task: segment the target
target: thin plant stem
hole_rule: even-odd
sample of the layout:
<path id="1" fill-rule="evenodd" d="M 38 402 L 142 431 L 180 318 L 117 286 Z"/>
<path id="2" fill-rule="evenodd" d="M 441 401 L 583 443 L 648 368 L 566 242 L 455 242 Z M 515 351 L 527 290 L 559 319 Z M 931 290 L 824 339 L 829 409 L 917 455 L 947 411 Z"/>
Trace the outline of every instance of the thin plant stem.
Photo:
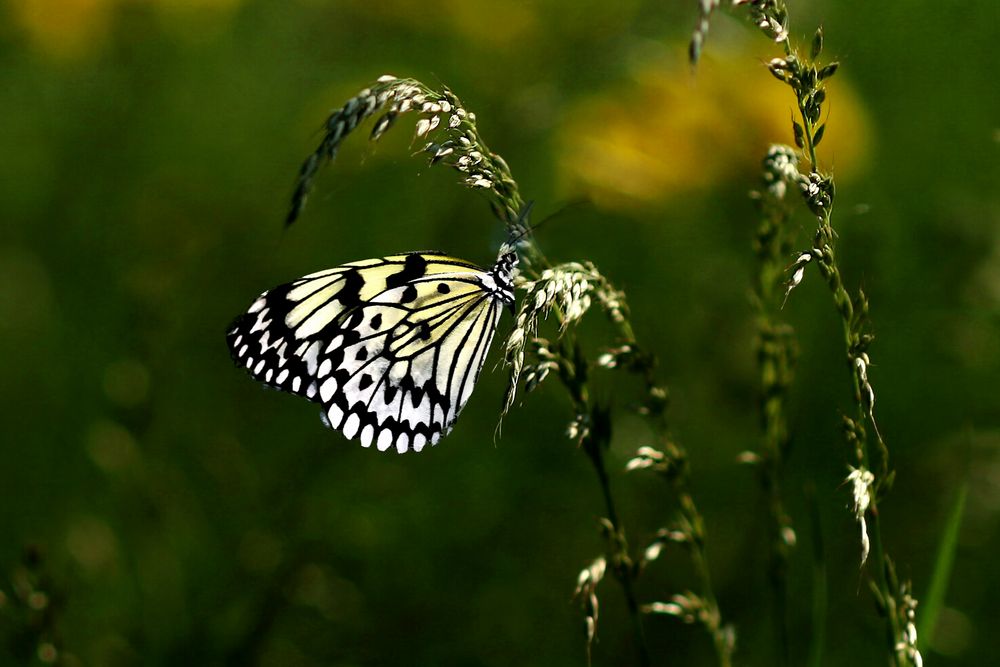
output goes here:
<path id="1" fill-rule="evenodd" d="M 794 141 L 809 162 L 810 174 L 798 177 L 805 203 L 819 223 L 813 241 L 813 247 L 799 255 L 786 294 L 801 282 L 807 263 L 815 262 L 829 289 L 840 319 L 856 409 L 854 418 L 844 417 L 845 433 L 859 467 L 852 468 L 847 480 L 853 483 L 854 512 L 861 531 L 862 565 L 872 556 L 876 570 L 872 587 L 878 609 L 886 619 L 887 648 L 892 664 L 901 667 L 923 663 L 917 647 L 914 613 L 916 602 L 909 592 L 909 583 L 899 585 L 892 562 L 883 548 L 878 503 L 891 486 L 893 477 L 889 464 L 889 451 L 878 430 L 873 411 L 875 395 L 867 376 L 870 361 L 867 350 L 873 338 L 868 331 L 868 300 L 861 289 L 853 299 L 846 289 L 836 257 L 836 235 L 832 226 L 835 186 L 832 176 L 820 173 L 816 149 L 825 134 L 825 124 L 819 124 L 826 96 L 824 81 L 835 74 L 839 66 L 835 61 L 821 67 L 817 61 L 823 50 L 824 36 L 822 28 L 816 31 L 806 57 L 789 40 L 788 13 L 783 0 L 746 0 L 737 4 L 747 5 L 753 22 L 771 39 L 782 47 L 784 58 L 773 58 L 767 65 L 770 73 L 794 91 L 801 124 L 793 120 Z"/>
<path id="2" fill-rule="evenodd" d="M 627 555 L 627 548 L 624 542 L 624 531 L 619 521 L 600 443 L 596 443 L 592 446 L 586 447 L 588 458 L 592 463 L 599 480 L 605 502 L 608 517 L 615 534 L 615 539 L 621 541 L 621 548 L 615 559 L 615 572 L 623 590 L 635 638 L 639 659 L 639 664 L 643 667 L 648 667 L 650 662 L 641 613 L 633 587 L 634 567 Z"/>
<path id="3" fill-rule="evenodd" d="M 677 465 L 672 465 L 663 470 L 678 501 L 683 531 L 686 536 L 684 543 L 689 551 L 699 588 L 702 611 L 699 618 L 710 634 L 720 667 L 730 667 L 733 650 L 733 637 L 729 628 L 724 627 L 711 576 L 711 572 L 705 546 L 704 520 L 691 493 L 689 481 L 690 475 L 686 452 L 677 442 L 670 439 L 668 434 L 666 390 L 657 383 L 655 372 L 655 358 L 640 347 L 628 318 L 621 318 L 616 324 L 619 331 L 619 336 L 624 342 L 621 349 L 628 351 L 631 370 L 641 375 L 645 388 L 645 401 L 639 411 L 648 421 L 660 445 Z"/>
<path id="4" fill-rule="evenodd" d="M 790 658 L 790 641 L 788 632 L 787 603 L 788 590 L 787 573 L 789 557 L 795 542 L 790 518 L 785 508 L 783 496 L 783 475 L 790 439 L 785 406 L 794 374 L 796 343 L 794 329 L 778 315 L 783 304 L 781 292 L 787 258 L 792 248 L 790 224 L 791 212 L 785 200 L 791 174 L 798 176 L 795 153 L 785 147 L 773 146 L 764 161 L 763 189 L 752 194 L 760 210 L 760 220 L 754 239 L 754 249 L 758 260 L 753 297 L 756 314 L 756 341 L 760 396 L 759 403 L 761 438 L 761 455 L 746 456 L 746 460 L 756 463 L 767 509 L 768 573 L 771 594 L 774 641 L 778 665 L 788 665 Z"/>
<path id="5" fill-rule="evenodd" d="M 629 554 L 624 528 L 620 521 L 604 459 L 603 451 L 608 446 L 607 431 L 593 428 L 580 444 L 592 464 L 598 479 L 604 501 L 611 534 L 609 538 L 612 569 L 621 586 L 632 625 L 640 667 L 647 667 L 651 664 L 642 621 L 642 615 L 633 587 L 636 570 Z M 574 340 L 567 340 L 562 347 L 574 349 L 571 359 L 569 354 L 563 354 L 559 375 L 573 402 L 577 415 L 590 415 L 595 413 L 586 383 L 587 372 L 585 360 Z"/>

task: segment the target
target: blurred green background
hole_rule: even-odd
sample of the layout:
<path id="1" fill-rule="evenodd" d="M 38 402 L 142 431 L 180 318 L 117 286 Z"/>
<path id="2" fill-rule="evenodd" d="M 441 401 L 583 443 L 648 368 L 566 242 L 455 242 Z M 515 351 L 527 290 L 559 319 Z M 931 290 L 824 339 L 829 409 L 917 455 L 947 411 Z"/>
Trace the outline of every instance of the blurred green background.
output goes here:
<path id="1" fill-rule="evenodd" d="M 455 184 L 456 174 L 412 159 L 408 120 L 373 147 L 361 131 L 322 175 L 302 221 L 285 233 L 280 224 L 299 162 L 314 146 L 325 114 L 384 72 L 449 85 L 478 116 L 485 141 L 506 158 L 539 220 L 585 194 L 590 200 L 542 227 L 538 241 L 553 260 L 590 259 L 629 294 L 638 337 L 659 353 L 676 436 L 690 449 L 696 496 L 707 519 L 709 553 L 723 614 L 738 627 L 740 665 L 771 665 L 764 511 L 756 475 L 734 459 L 758 444 L 750 283 L 755 212 L 746 194 L 758 184 L 760 159 L 770 141 L 790 142 L 791 96 L 762 66 L 776 50 L 740 18 L 718 15 L 695 76 L 684 59 L 696 2 L 566 0 L 508 4 L 479 0 L 323 1 L 189 0 L 7 0 L 0 8 L 0 443 L 0 664 L 31 664 L 54 657 L 38 644 L 51 641 L 69 665 L 583 665 L 582 617 L 571 596 L 577 573 L 604 548 L 596 524 L 604 509 L 593 471 L 563 435 L 570 409 L 558 387 L 544 385 L 505 420 L 502 438 L 493 439 L 506 376 L 488 371 L 453 434 L 431 452 L 401 457 L 363 450 L 321 426 L 315 405 L 261 388 L 231 365 L 224 328 L 264 288 L 357 258 L 435 247 L 482 264 L 491 262 L 503 235 L 481 198 Z M 829 56 L 843 63 L 832 87 L 821 161 L 837 175 L 840 253 L 849 284 L 870 294 L 876 339 L 872 352 L 877 417 L 898 469 L 898 482 L 882 509 L 885 542 L 920 599 L 925 595 L 946 513 L 961 483 L 970 488 L 954 573 L 927 664 L 972 665 L 1000 652 L 1000 568 L 1000 203 L 997 2 L 981 0 L 945 12 L 937 1 L 791 3 L 792 34 L 803 40 L 822 22 Z M 838 319 L 819 277 L 811 272 L 783 311 L 800 333 L 801 360 L 790 408 L 795 435 L 787 488 L 800 543 L 791 569 L 795 663 L 806 658 L 811 568 L 807 488 L 817 496 L 828 565 L 827 664 L 885 665 L 881 624 L 859 571 L 857 535 L 843 481 L 850 456 L 837 425 L 850 400 Z M 631 385 L 598 377 L 598 393 L 624 395 L 616 413 L 611 478 L 633 546 L 643 544 L 673 513 L 671 496 L 657 480 L 620 471 L 647 434 L 624 407 Z M 646 623 L 656 664 L 712 665 L 711 645 L 702 630 L 659 616 Z M 620 592 L 609 578 L 604 584 L 594 665 L 632 664 L 634 653 Z M 641 582 L 641 601 L 661 600 L 695 585 L 686 554 L 671 548 Z M 598 322 L 586 327 L 592 351 L 608 334 Z M 802 215 L 801 245 L 811 240 L 812 223 Z M 21 600 L 28 581 L 46 596 Z"/>

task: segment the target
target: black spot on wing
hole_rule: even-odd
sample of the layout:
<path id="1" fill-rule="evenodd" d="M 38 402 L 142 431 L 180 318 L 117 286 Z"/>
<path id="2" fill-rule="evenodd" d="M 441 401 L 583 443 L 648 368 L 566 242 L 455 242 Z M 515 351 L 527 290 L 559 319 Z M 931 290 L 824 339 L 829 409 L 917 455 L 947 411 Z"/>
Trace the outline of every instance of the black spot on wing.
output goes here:
<path id="1" fill-rule="evenodd" d="M 344 323 L 343 328 L 349 330 L 354 330 L 358 328 L 364 319 L 363 309 L 359 308 L 352 311 Z"/>
<path id="2" fill-rule="evenodd" d="M 397 273 L 391 275 L 386 278 L 386 288 L 390 289 L 401 286 L 425 275 L 427 267 L 427 261 L 421 254 L 413 253 L 407 255 L 404 261 L 403 269 Z"/>
<path id="3" fill-rule="evenodd" d="M 343 273 L 344 281 L 344 286 L 338 293 L 336 297 L 340 302 L 346 306 L 353 306 L 361 303 L 360 293 L 365 283 L 365 282 L 359 270 L 355 268 Z"/>
<path id="4" fill-rule="evenodd" d="M 363 361 L 367 359 L 367 349 L 364 347 L 360 347 L 355 357 L 357 361 Z"/>
<path id="5" fill-rule="evenodd" d="M 372 330 L 377 331 L 381 328 L 382 324 L 382 316 L 380 312 L 371 319 L 370 326 Z"/>
<path id="6" fill-rule="evenodd" d="M 439 283 L 437 286 L 437 291 L 441 294 L 448 294 L 451 290 L 450 286 L 445 283 Z"/>
<path id="7" fill-rule="evenodd" d="M 401 303 L 408 303 L 414 301 L 418 297 L 418 292 L 415 286 L 411 284 L 405 288 L 401 297 Z"/>
<path id="8" fill-rule="evenodd" d="M 419 406 L 426 392 L 422 389 L 416 388 L 410 393 L 411 397 L 412 405 L 415 408 Z"/>
<path id="9" fill-rule="evenodd" d="M 370 386 L 373 382 L 373 379 L 371 375 L 367 373 L 364 373 L 361 378 L 358 385 L 361 390 L 363 390 Z"/>
<path id="10" fill-rule="evenodd" d="M 344 357 L 344 347 L 340 347 L 335 349 L 326 356 L 330 360 L 332 368 L 336 369 L 343 365 Z"/>
<path id="11" fill-rule="evenodd" d="M 423 387 L 424 390 L 432 402 L 441 406 L 445 414 L 447 414 L 451 404 L 449 397 L 441 393 L 433 379 L 425 383 Z"/>
<path id="12" fill-rule="evenodd" d="M 342 368 L 334 371 L 332 375 L 337 382 L 339 387 L 343 387 L 351 380 L 352 376 L 349 370 Z"/>

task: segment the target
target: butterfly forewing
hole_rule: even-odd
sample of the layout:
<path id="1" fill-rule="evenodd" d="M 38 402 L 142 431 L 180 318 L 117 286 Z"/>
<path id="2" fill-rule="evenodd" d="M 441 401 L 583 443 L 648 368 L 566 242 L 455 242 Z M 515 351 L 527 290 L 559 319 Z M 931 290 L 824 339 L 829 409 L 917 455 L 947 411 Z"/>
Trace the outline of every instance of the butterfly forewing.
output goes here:
<path id="1" fill-rule="evenodd" d="M 413 253 L 357 262 L 313 274 L 265 293 L 233 324 L 227 337 L 234 360 L 263 383 L 323 404 L 325 422 L 351 439 L 359 438 L 365 447 L 375 444 L 379 450 L 418 451 L 448 433 L 468 399 L 482 367 L 500 316 L 501 296 L 512 300 L 513 294 L 499 294 L 487 273 L 471 264 L 436 253 Z"/>

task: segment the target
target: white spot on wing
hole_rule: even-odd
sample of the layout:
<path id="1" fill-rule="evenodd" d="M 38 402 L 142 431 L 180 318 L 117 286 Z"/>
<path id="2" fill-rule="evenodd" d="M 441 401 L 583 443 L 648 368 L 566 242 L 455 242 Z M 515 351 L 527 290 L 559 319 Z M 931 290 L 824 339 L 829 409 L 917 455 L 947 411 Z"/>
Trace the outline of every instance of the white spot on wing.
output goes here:
<path id="1" fill-rule="evenodd" d="M 250 333 L 252 333 L 259 330 L 263 330 L 270 324 L 270 320 L 265 321 L 264 319 L 269 309 L 266 308 L 258 314 L 257 319 L 254 325 L 251 329 Z"/>
<path id="2" fill-rule="evenodd" d="M 379 451 L 386 451 L 392 443 L 393 439 L 393 435 L 391 430 L 385 427 L 379 434 L 377 442 L 377 447 Z"/>
<path id="3" fill-rule="evenodd" d="M 307 366 L 308 373 L 312 375 L 316 373 L 318 363 L 317 357 L 320 347 L 320 343 L 317 341 L 310 345 L 302 357 Z"/>
<path id="4" fill-rule="evenodd" d="M 430 397 L 425 394 L 418 405 L 414 408 L 412 401 L 412 394 L 408 394 L 405 400 L 406 408 L 404 418 L 409 420 L 412 426 L 429 423 L 431 415 L 431 402 Z"/>
<path id="5" fill-rule="evenodd" d="M 320 394 L 321 398 L 324 402 L 328 402 L 332 397 L 336 391 L 337 385 L 335 378 L 331 377 L 324 381 L 320 388 Z"/>
<path id="6" fill-rule="evenodd" d="M 425 351 L 411 360 L 409 372 L 416 386 L 422 386 L 432 379 L 433 373 L 434 348 L 429 348 Z"/>
<path id="7" fill-rule="evenodd" d="M 398 390 L 391 403 L 385 403 L 385 389 L 380 387 L 368 408 L 375 413 L 377 422 L 381 425 L 390 417 L 396 417 L 400 411 L 400 405 L 403 399 L 404 392 Z"/>
<path id="8" fill-rule="evenodd" d="M 331 352 L 339 348 L 343 345 L 343 336 L 338 334 L 333 339 L 327 347 L 325 351 L 327 353 Z"/>
<path id="9" fill-rule="evenodd" d="M 426 442 L 426 437 L 422 434 L 415 434 L 413 442 L 413 450 L 417 452 L 421 451 L 424 446 Z"/>
<path id="10" fill-rule="evenodd" d="M 409 443 L 409 434 L 404 432 L 400 434 L 399 439 L 398 437 L 396 445 L 398 453 L 404 453 L 407 451 Z"/>
<path id="11" fill-rule="evenodd" d="M 394 385 L 398 385 L 407 373 L 409 364 L 403 361 L 399 361 L 390 368 L 389 375 L 389 381 Z"/>
<path id="12" fill-rule="evenodd" d="M 363 447 L 370 447 L 372 443 L 374 436 L 374 425 L 368 424 L 362 429 L 361 436 L 360 440 Z"/>
<path id="13" fill-rule="evenodd" d="M 328 411 L 327 414 L 329 418 L 331 426 L 335 429 L 339 428 L 344 416 L 343 410 L 338 405 L 332 405 Z"/>
<path id="14" fill-rule="evenodd" d="M 277 383 L 281 384 L 286 380 L 289 374 L 288 369 L 283 369 L 278 375 L 276 379 Z"/>
<path id="15" fill-rule="evenodd" d="M 357 433 L 360 425 L 360 419 L 357 414 L 351 413 L 348 417 L 342 429 L 344 436 L 349 439 L 353 439 Z"/>

